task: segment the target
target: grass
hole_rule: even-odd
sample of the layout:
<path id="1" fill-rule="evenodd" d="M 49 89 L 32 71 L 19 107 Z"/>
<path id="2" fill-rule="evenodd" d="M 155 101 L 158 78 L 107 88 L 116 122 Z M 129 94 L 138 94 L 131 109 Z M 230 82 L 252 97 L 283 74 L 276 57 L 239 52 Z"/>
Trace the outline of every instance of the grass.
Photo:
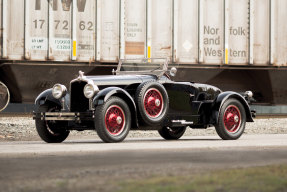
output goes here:
<path id="1" fill-rule="evenodd" d="M 137 180 L 131 180 L 124 182 L 119 185 L 119 191 L 126 192 L 169 192 L 173 191 L 180 192 L 189 192 L 198 191 L 202 192 L 225 191 L 243 192 L 250 191 L 262 192 L 287 191 L 287 165 L 274 165 L 270 166 L 236 169 L 232 169 L 221 171 L 214 171 L 207 173 L 196 174 L 185 176 L 159 177 L 154 177 L 145 179 Z"/>

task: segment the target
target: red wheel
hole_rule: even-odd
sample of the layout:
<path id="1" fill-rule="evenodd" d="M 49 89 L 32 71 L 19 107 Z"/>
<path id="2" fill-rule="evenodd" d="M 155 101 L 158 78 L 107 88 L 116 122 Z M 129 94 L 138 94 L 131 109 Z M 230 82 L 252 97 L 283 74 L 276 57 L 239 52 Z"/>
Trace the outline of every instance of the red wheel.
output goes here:
<path id="1" fill-rule="evenodd" d="M 96 107 L 95 118 L 95 127 L 98 134 L 101 139 L 105 142 L 111 143 L 114 142 L 120 142 L 124 140 L 128 134 L 129 131 L 131 126 L 131 115 L 130 110 L 126 102 L 122 99 L 118 97 L 112 96 L 102 105 L 100 105 Z"/>
<path id="2" fill-rule="evenodd" d="M 113 105 L 109 107 L 105 115 L 105 124 L 106 128 L 110 134 L 115 135 L 113 136 L 119 135 L 121 134 L 125 125 L 125 116 L 123 111 L 122 108 L 116 105 Z"/>
<path id="3" fill-rule="evenodd" d="M 219 110 L 218 122 L 215 126 L 217 132 L 220 137 L 225 140 L 231 140 L 238 139 L 243 133 L 245 129 L 246 119 L 246 115 L 245 110 L 241 102 L 235 99 L 228 99 L 223 103 L 220 112 Z"/>
<path id="4" fill-rule="evenodd" d="M 143 125 L 156 126 L 161 125 L 161 124 L 165 119 L 167 115 L 169 107 L 169 100 L 167 92 L 162 84 L 159 83 L 154 81 L 148 81 L 150 82 L 145 82 L 140 85 L 137 89 L 135 96 L 135 98 L 139 114 L 139 122 Z"/>
<path id="5" fill-rule="evenodd" d="M 144 108 L 148 116 L 149 116 L 153 118 L 159 117 L 162 112 L 163 108 L 163 99 L 162 95 L 157 89 L 153 88 L 147 90 L 144 96 Z"/>
<path id="6" fill-rule="evenodd" d="M 241 117 L 240 110 L 235 105 L 231 105 L 227 107 L 224 113 L 224 124 L 225 128 L 228 132 L 233 133 L 237 132 L 239 127 L 240 127 L 241 121 Z"/>

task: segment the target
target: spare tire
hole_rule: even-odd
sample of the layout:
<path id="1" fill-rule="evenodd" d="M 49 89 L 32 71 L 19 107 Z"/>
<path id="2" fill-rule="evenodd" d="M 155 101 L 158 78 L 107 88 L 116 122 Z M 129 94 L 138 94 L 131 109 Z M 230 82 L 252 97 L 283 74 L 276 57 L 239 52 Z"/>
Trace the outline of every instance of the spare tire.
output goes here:
<path id="1" fill-rule="evenodd" d="M 153 81 L 148 81 L 150 82 L 145 82 L 139 85 L 136 92 L 135 98 L 138 109 L 139 115 L 139 119 L 141 123 L 152 126 L 156 126 L 161 125 L 161 124 L 166 117 L 168 112 L 169 106 L 169 100 L 167 92 L 163 85 L 157 82 Z"/>
<path id="2" fill-rule="evenodd" d="M 10 98 L 10 94 L 8 89 L 6 85 L 0 81 L 0 112 L 4 110 L 7 106 L 9 104 Z"/>

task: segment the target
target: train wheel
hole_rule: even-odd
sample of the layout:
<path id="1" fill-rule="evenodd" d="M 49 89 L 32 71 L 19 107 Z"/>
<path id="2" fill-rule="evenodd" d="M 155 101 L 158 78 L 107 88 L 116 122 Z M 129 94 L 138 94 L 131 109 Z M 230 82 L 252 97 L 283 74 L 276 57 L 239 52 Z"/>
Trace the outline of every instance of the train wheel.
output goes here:
<path id="1" fill-rule="evenodd" d="M 245 129 L 246 119 L 246 115 L 245 110 L 243 106 L 238 100 L 234 99 L 227 99 L 229 100 L 225 101 L 219 113 L 219 117 L 218 122 L 215 126 L 217 132 L 220 137 L 225 140 L 235 140 L 239 138 L 243 133 Z"/>
<path id="2" fill-rule="evenodd" d="M 8 88 L 5 84 L 0 81 L 0 112 L 4 110 L 6 108 L 10 101 L 10 93 Z"/>

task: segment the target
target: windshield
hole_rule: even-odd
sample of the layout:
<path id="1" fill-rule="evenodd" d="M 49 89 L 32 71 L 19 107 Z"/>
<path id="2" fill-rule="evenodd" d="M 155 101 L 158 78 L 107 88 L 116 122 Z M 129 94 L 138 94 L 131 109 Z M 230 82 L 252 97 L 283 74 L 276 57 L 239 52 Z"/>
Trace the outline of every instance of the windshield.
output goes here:
<path id="1" fill-rule="evenodd" d="M 153 74 L 159 76 L 163 75 L 168 69 L 168 59 L 158 58 L 145 58 L 143 59 L 128 59 L 120 60 L 118 66 L 116 73 L 117 75 L 130 74 Z"/>

